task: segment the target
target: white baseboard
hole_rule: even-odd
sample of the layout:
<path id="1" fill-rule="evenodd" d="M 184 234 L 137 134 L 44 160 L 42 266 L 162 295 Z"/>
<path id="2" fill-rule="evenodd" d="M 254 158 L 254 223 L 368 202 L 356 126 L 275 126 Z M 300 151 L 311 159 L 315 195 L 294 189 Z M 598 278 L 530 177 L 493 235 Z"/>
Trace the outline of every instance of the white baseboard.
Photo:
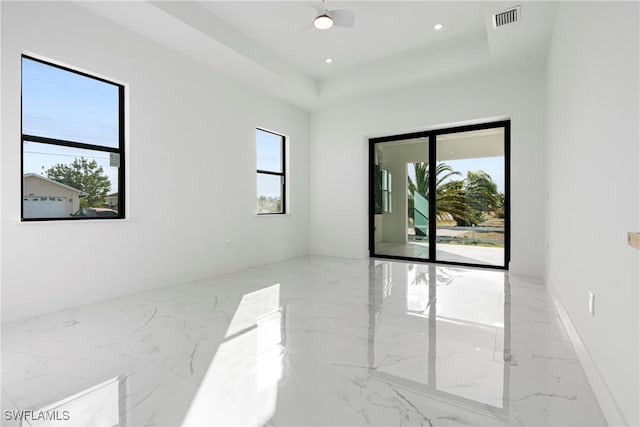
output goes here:
<path id="1" fill-rule="evenodd" d="M 590 384 L 604 417 L 609 427 L 628 426 L 629 425 L 596 364 L 581 338 L 562 302 L 558 293 L 553 286 L 548 285 L 548 290 L 551 296 L 559 316 L 569 338 L 575 349 L 578 358 L 585 372 L 587 379 Z"/>

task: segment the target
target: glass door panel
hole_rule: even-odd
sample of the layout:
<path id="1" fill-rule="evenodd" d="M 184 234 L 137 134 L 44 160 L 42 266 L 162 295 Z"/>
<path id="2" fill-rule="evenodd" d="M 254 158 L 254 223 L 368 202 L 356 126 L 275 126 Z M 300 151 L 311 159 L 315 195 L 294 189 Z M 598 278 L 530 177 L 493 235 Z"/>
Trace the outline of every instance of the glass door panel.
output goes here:
<path id="1" fill-rule="evenodd" d="M 436 135 L 435 189 L 436 219 L 436 261 L 441 261 L 480 265 L 505 267 L 505 127 L 492 128 L 463 132 Z"/>
<path id="2" fill-rule="evenodd" d="M 374 148 L 373 183 L 374 211 L 373 224 L 374 254 L 380 255 L 429 260 L 428 180 L 429 144 L 427 136 L 407 139 L 376 143 Z"/>

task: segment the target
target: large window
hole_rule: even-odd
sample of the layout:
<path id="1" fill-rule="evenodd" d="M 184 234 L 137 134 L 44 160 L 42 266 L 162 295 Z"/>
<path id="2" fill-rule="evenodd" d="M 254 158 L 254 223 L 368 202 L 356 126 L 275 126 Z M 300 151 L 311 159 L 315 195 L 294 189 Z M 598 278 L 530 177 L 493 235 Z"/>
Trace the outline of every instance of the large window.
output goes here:
<path id="1" fill-rule="evenodd" d="M 286 167 L 285 154 L 285 137 L 281 135 L 260 129 L 256 129 L 257 176 L 257 214 L 284 214 L 286 211 L 285 199 L 286 189 L 286 175 L 285 171 Z"/>
<path id="2" fill-rule="evenodd" d="M 22 220 L 89 219 L 124 218 L 124 86 L 112 82 L 26 56 L 22 56 Z"/>

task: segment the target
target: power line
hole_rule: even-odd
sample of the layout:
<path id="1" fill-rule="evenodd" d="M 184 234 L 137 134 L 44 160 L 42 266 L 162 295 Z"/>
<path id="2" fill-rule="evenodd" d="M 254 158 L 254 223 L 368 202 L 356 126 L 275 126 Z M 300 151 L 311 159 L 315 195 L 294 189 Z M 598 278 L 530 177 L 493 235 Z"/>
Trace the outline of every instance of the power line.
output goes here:
<path id="1" fill-rule="evenodd" d="M 33 154 L 49 155 L 56 156 L 72 157 L 76 158 L 81 157 L 79 158 L 84 158 L 100 160 L 109 160 L 109 157 L 98 157 L 79 155 L 81 156 L 69 154 L 56 154 L 44 152 L 30 151 L 24 151 L 24 153 Z"/>

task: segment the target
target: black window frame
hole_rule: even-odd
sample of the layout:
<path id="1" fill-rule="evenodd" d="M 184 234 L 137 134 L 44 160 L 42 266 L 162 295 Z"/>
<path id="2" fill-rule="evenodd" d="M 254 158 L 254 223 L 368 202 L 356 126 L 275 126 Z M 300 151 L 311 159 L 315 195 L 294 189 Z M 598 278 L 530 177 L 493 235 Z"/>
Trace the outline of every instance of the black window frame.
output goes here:
<path id="1" fill-rule="evenodd" d="M 20 86 L 21 94 L 20 118 L 21 122 L 21 138 L 20 142 L 21 164 L 20 170 L 21 174 L 21 201 L 20 205 L 22 222 L 30 222 L 72 220 L 76 221 L 91 220 L 125 219 L 125 161 L 125 88 L 123 84 L 118 83 L 61 65 L 28 55 L 21 54 L 21 82 Z M 92 217 L 76 216 L 45 218 L 24 218 L 24 145 L 25 141 L 72 148 L 92 150 L 107 153 L 115 153 L 119 155 L 118 179 L 118 215 L 111 217 Z M 115 86 L 118 90 L 118 148 L 103 146 L 76 141 L 58 139 L 26 134 L 23 127 L 23 73 L 22 68 L 26 59 L 95 80 Z"/>
<path id="2" fill-rule="evenodd" d="M 286 169 L 287 171 L 286 158 L 286 136 L 272 131 L 257 127 L 255 131 L 261 131 L 278 136 L 281 140 L 281 157 L 282 171 L 280 172 L 265 170 L 256 168 L 257 176 L 262 174 L 263 175 L 280 176 L 282 184 L 282 201 L 281 212 L 256 212 L 256 214 L 261 216 L 276 215 L 283 215 L 287 214 L 287 199 L 286 195 L 287 185 L 287 176 Z M 257 161 L 257 150 L 256 152 L 256 163 Z M 257 140 L 256 142 L 256 151 L 257 149 Z"/>

